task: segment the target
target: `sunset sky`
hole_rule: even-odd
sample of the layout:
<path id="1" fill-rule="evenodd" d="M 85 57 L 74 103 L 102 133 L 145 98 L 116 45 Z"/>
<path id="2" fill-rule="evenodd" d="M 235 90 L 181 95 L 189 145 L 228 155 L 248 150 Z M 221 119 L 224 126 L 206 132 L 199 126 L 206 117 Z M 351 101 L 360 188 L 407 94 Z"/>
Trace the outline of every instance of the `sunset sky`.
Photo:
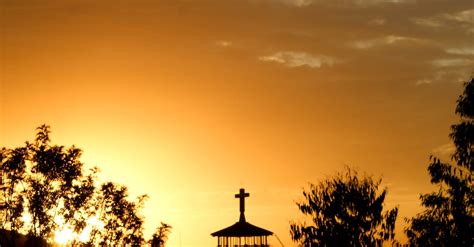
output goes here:
<path id="1" fill-rule="evenodd" d="M 52 143 L 69 146 L 74 144 L 84 151 L 82 160 L 88 167 L 99 166 L 102 179 L 128 185 L 132 197 L 147 193 L 150 197 L 144 210 L 147 239 L 162 220 L 174 227 L 167 246 L 213 246 L 218 242 L 209 234 L 237 222 L 239 216 L 238 201 L 234 196 L 242 186 L 250 193 L 246 206 L 248 222 L 275 232 L 286 246 L 293 246 L 289 233 L 289 221 L 302 219 L 294 202 L 301 199 L 302 188 L 339 171 L 348 165 L 368 174 L 383 178 L 383 185 L 388 187 L 387 207 L 400 206 L 395 238 L 405 242 L 404 219 L 420 212 L 418 195 L 436 189 L 430 184 L 427 169 L 430 153 L 446 158 L 452 149 L 449 138 L 450 125 L 457 121 L 454 112 L 457 97 L 462 91 L 462 82 L 468 80 L 474 71 L 474 4 L 471 0 L 135 0 L 0 0 L 0 146 L 17 147 L 34 138 L 35 128 L 43 123 L 52 126 Z M 279 246 L 275 237 L 270 237 L 270 243 Z"/>

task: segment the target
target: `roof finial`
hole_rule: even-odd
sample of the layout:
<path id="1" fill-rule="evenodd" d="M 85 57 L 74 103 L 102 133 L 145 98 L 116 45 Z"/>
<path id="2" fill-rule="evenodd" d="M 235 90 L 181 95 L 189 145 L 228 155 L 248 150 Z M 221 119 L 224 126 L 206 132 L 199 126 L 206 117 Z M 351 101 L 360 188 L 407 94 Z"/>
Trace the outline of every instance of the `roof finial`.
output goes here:
<path id="1" fill-rule="evenodd" d="M 239 198 L 240 200 L 240 222 L 246 222 L 244 213 L 245 211 L 245 197 L 249 197 L 249 193 L 245 193 L 245 189 L 243 188 L 241 188 L 239 194 L 235 194 L 235 198 Z"/>

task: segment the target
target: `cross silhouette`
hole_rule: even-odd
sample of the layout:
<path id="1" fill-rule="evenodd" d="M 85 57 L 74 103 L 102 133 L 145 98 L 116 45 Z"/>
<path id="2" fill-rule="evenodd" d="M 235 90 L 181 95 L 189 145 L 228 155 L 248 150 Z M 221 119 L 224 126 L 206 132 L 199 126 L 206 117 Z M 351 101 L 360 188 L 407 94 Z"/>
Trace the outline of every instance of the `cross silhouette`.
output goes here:
<path id="1" fill-rule="evenodd" d="M 249 193 L 245 193 L 245 189 L 241 188 L 239 194 L 235 194 L 235 198 L 239 198 L 240 200 L 240 220 L 241 222 L 245 222 L 245 214 L 244 216 L 245 208 L 245 197 L 249 197 L 250 194 Z"/>

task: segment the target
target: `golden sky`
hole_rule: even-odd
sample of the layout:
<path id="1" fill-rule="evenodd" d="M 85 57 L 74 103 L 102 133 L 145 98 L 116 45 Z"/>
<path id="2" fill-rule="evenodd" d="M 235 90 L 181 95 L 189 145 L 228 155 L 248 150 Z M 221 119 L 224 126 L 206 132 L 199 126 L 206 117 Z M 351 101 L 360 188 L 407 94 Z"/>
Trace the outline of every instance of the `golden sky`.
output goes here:
<path id="1" fill-rule="evenodd" d="M 387 206 L 400 206 L 396 237 L 403 242 L 403 217 L 410 217 L 419 211 L 419 194 L 433 190 L 426 170 L 430 153 L 445 157 L 449 149 L 449 126 L 456 121 L 454 113 L 455 103 L 464 82 L 472 75 L 474 64 L 474 6 L 471 0 L 173 0 L 0 0 L 1 47 L 0 60 L 0 146 L 15 147 L 34 138 L 34 128 L 44 123 L 52 126 L 53 143 L 70 146 L 74 144 L 84 150 L 83 160 L 88 167 L 96 165 L 101 167 L 103 178 L 127 185 L 134 196 L 145 193 L 151 196 L 145 208 L 147 238 L 161 220 L 174 226 L 168 246 L 211 246 L 216 244 L 210 233 L 233 224 L 239 218 L 238 201 L 233 195 L 243 186 L 250 194 L 247 203 L 247 221 L 275 232 L 287 247 L 292 245 L 289 235 L 289 221 L 301 219 L 294 202 L 301 199 L 301 188 L 343 169 L 344 165 L 355 166 L 362 172 L 382 177 L 389 190 Z M 277 242 L 273 236 L 269 241 L 276 246 Z"/>

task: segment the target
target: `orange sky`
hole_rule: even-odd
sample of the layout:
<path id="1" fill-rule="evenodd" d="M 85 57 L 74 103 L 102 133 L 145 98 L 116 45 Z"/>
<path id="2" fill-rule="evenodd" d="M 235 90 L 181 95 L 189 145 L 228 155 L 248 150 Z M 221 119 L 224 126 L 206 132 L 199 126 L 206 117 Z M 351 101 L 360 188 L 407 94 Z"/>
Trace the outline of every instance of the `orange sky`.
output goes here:
<path id="1" fill-rule="evenodd" d="M 53 142 L 62 145 L 75 145 L 84 150 L 83 160 L 87 166 L 99 165 L 104 178 L 127 185 L 133 195 L 147 193 L 150 197 L 144 210 L 147 237 L 162 220 L 174 226 L 168 246 L 212 246 L 217 242 L 209 234 L 239 220 L 238 201 L 232 197 L 242 186 L 251 194 L 247 202 L 247 221 L 277 233 L 286 246 L 293 246 L 289 236 L 289 221 L 301 218 L 294 202 L 301 198 L 301 188 L 343 169 L 344 165 L 355 166 L 362 172 L 382 177 L 389 190 L 387 204 L 400 206 L 396 238 L 404 241 L 403 218 L 418 213 L 418 194 L 432 190 L 426 170 L 430 154 L 445 155 L 449 147 L 449 126 L 456 121 L 454 114 L 455 101 L 462 90 L 462 82 L 470 77 L 474 63 L 474 8 L 471 0 L 446 1 L 436 0 L 341 0 L 337 1 L 309 0 L 182 0 L 170 1 L 148 0 L 0 0 L 1 47 L 0 60 L 0 146 L 14 147 L 34 138 L 34 128 L 44 123 L 51 125 Z"/>

